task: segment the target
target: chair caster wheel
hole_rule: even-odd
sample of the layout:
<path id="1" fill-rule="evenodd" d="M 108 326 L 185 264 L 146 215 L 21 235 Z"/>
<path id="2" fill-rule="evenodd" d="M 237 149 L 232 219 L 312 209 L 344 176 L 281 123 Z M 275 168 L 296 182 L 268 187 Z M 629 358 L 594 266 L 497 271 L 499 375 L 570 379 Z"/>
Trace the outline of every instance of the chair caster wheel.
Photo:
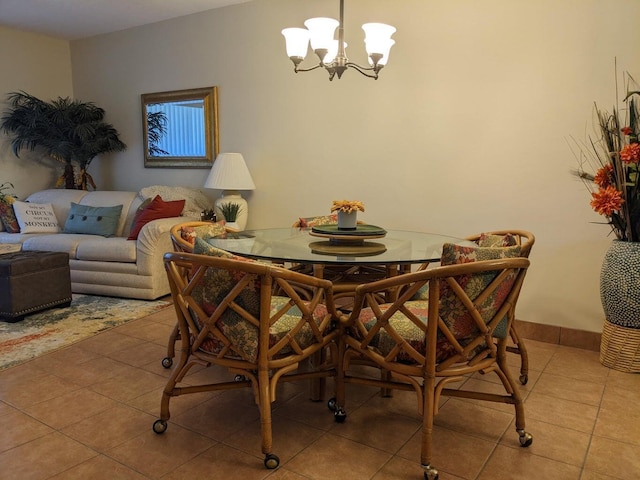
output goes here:
<path id="1" fill-rule="evenodd" d="M 167 429 L 168 424 L 165 420 L 157 419 L 153 424 L 153 430 L 156 434 L 160 434 L 164 433 Z"/>
<path id="2" fill-rule="evenodd" d="M 336 402 L 336 398 L 334 397 L 333 397 L 329 399 L 327 403 L 327 406 L 329 410 L 335 412 L 337 408 Z"/>
<path id="3" fill-rule="evenodd" d="M 520 375 L 519 380 L 522 385 L 526 385 L 528 382 L 528 375 L 526 374 L 522 374 L 524 375 Z"/>
<path id="4" fill-rule="evenodd" d="M 336 407 L 335 411 L 334 412 L 334 419 L 336 423 L 342 423 L 346 420 L 347 416 L 346 412 L 341 408 Z"/>
<path id="5" fill-rule="evenodd" d="M 279 457 L 273 454 L 267 454 L 264 460 L 264 464 L 267 469 L 274 469 L 278 467 L 280 462 Z"/>
<path id="6" fill-rule="evenodd" d="M 173 363 L 173 359 L 169 357 L 165 357 L 162 361 L 162 366 L 166 369 L 168 369 L 172 367 Z"/>
<path id="7" fill-rule="evenodd" d="M 438 480 L 439 476 L 439 474 L 437 470 L 428 464 L 427 466 L 423 466 L 424 472 L 424 480 Z"/>
<path id="8" fill-rule="evenodd" d="M 523 430 L 519 430 L 521 431 L 518 431 L 519 437 L 519 439 L 521 447 L 528 447 L 532 444 L 533 440 L 533 438 L 531 434 Z"/>

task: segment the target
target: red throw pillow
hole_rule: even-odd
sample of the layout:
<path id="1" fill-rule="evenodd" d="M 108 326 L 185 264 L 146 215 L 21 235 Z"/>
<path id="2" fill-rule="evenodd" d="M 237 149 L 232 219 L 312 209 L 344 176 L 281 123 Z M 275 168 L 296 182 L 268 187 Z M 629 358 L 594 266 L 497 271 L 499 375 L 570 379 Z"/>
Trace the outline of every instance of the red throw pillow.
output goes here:
<path id="1" fill-rule="evenodd" d="M 157 196 L 143 209 L 137 212 L 134 218 L 128 240 L 133 240 L 137 239 L 139 232 L 145 224 L 153 220 L 164 218 L 179 217 L 185 205 L 185 200 L 168 201 L 168 202 L 163 201 L 159 195 L 155 195 Z"/>

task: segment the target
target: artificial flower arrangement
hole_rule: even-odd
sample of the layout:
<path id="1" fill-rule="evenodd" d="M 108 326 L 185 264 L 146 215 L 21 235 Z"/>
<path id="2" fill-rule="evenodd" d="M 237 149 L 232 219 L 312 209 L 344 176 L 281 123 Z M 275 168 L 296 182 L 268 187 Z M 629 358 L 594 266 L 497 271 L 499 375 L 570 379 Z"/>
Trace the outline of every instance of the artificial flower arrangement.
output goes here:
<path id="1" fill-rule="evenodd" d="M 634 98 L 640 91 L 630 91 L 628 85 L 632 78 L 626 73 L 627 93 L 623 101 L 626 105 L 625 122 L 621 121 L 619 109 L 615 108 L 611 114 L 594 106 L 600 136 L 598 140 L 589 139 L 588 145 L 575 144 L 574 154 L 578 160 L 579 167 L 574 173 L 582 179 L 591 193 L 591 206 L 595 212 L 606 217 L 613 232 L 620 241 L 640 241 L 640 136 L 639 111 Z"/>
<path id="2" fill-rule="evenodd" d="M 361 201 L 343 200 L 334 200 L 330 212 L 339 212 L 341 211 L 347 213 L 351 213 L 355 211 L 359 211 L 364 212 L 365 210 L 364 205 Z"/>

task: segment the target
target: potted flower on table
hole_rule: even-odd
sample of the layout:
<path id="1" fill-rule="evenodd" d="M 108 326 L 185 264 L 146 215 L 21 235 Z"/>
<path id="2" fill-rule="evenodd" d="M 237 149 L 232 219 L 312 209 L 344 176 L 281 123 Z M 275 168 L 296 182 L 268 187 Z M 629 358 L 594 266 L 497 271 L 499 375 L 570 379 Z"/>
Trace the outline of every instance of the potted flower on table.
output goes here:
<path id="1" fill-rule="evenodd" d="M 346 200 L 334 200 L 331 208 L 331 212 L 337 212 L 338 216 L 338 229 L 345 230 L 355 230 L 357 223 L 357 211 L 365 212 L 364 204 L 360 201 Z"/>

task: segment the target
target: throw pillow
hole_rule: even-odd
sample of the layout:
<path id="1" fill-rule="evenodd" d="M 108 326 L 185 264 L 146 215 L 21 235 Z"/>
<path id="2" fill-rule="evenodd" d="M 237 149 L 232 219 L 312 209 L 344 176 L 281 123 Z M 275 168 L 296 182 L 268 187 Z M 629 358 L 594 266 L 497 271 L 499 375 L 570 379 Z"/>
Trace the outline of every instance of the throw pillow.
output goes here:
<path id="1" fill-rule="evenodd" d="M 145 208 L 135 214 L 128 240 L 136 240 L 142 228 L 148 223 L 153 220 L 164 218 L 178 217 L 181 214 L 185 204 L 185 200 L 180 200 L 165 202 L 158 194 Z"/>
<path id="2" fill-rule="evenodd" d="M 14 211 L 19 227 L 21 233 L 59 233 L 59 225 L 52 206 L 50 203 L 45 204 L 41 204 L 18 201 L 16 200 L 13 204 Z"/>
<path id="3" fill-rule="evenodd" d="M 20 233 L 20 228 L 17 219 L 14 212 L 13 205 L 16 200 L 14 196 L 8 195 L 3 195 L 0 199 L 0 221 L 4 226 L 5 230 L 9 233 Z"/>
<path id="4" fill-rule="evenodd" d="M 82 205 L 71 202 L 71 206 L 64 228 L 64 233 L 90 234 L 108 237 L 116 235 L 123 205 L 119 205 L 106 207 L 95 207 L 86 205 Z"/>

